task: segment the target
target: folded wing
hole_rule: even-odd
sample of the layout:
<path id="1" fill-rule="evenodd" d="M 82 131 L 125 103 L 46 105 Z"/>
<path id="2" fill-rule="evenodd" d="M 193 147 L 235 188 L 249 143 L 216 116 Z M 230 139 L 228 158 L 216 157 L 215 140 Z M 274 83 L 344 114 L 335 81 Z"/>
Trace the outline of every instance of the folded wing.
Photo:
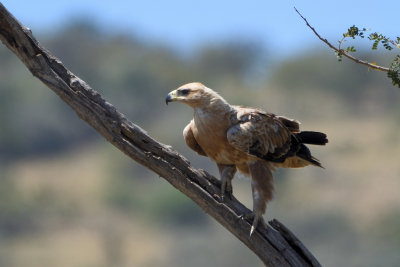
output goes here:
<path id="1" fill-rule="evenodd" d="M 289 156 L 294 155 L 291 150 L 293 149 L 292 145 L 295 138 L 293 132 L 299 132 L 299 122 L 282 117 L 280 117 L 255 109 L 239 107 L 235 117 L 232 121 L 232 126 L 228 129 L 227 134 L 228 142 L 237 149 L 247 153 L 247 154 L 271 161 L 282 162 Z"/>

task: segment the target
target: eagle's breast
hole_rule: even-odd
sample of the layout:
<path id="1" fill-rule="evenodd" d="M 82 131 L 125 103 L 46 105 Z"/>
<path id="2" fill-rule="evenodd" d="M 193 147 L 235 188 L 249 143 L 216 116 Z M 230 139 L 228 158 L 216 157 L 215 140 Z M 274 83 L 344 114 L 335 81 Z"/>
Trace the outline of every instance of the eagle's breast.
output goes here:
<path id="1" fill-rule="evenodd" d="M 199 145 L 207 155 L 210 158 L 217 163 L 222 164 L 235 164 L 244 161 L 243 157 L 247 158 L 246 154 L 236 149 L 229 144 L 227 138 L 227 132 L 230 126 L 230 116 L 229 112 L 217 112 L 210 110 L 199 109 L 195 110 L 194 119 L 194 129 L 193 133 L 196 140 Z"/>

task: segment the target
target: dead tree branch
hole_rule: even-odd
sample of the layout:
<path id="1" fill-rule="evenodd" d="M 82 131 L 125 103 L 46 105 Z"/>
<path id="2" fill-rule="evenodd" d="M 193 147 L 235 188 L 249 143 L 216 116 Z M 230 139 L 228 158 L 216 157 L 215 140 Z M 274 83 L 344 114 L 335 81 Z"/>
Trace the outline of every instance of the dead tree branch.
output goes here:
<path id="1" fill-rule="evenodd" d="M 340 49 L 334 46 L 326 39 L 321 37 L 315 29 L 315 28 L 311 26 L 305 17 L 295 8 L 294 8 L 300 17 L 304 20 L 306 24 L 313 32 L 319 39 L 340 55 L 342 55 L 355 62 L 366 66 L 372 69 L 374 69 L 387 72 L 391 69 L 377 65 L 376 65 L 364 60 L 361 60 L 351 55 L 342 49 Z"/>
<path id="2" fill-rule="evenodd" d="M 242 204 L 234 198 L 223 203 L 220 199 L 219 181 L 204 171 L 192 168 L 187 160 L 170 147 L 160 143 L 152 138 L 142 129 L 130 121 L 113 106 L 87 84 L 63 66 L 60 60 L 55 57 L 42 47 L 34 37 L 29 29 L 25 27 L 11 15 L 0 2 L 0 39 L 11 51 L 15 53 L 35 77 L 39 79 L 54 92 L 76 112 L 79 117 L 90 125 L 111 143 L 131 158 L 165 179 L 180 191 L 186 195 L 246 245 L 268 266 L 321 266 L 318 262 L 299 240 L 279 222 L 275 221 L 267 230 L 259 229 L 250 238 L 249 234 L 251 223 L 238 217 L 243 214 L 247 214 L 249 210 Z"/>

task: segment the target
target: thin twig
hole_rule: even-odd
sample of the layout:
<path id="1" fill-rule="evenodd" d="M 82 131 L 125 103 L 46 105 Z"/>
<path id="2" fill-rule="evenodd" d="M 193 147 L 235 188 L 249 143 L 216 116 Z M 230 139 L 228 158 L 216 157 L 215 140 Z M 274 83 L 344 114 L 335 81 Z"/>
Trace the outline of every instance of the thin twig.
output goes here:
<path id="1" fill-rule="evenodd" d="M 367 61 L 361 60 L 353 56 L 346 52 L 342 49 L 340 49 L 334 46 L 326 39 L 321 37 L 315 29 L 310 25 L 305 17 L 294 7 L 295 10 L 301 18 L 305 21 L 306 25 L 310 28 L 319 39 L 326 44 L 340 55 L 342 55 L 355 62 L 369 67 L 369 68 L 387 72 L 389 71 L 389 68 L 373 64 Z"/>

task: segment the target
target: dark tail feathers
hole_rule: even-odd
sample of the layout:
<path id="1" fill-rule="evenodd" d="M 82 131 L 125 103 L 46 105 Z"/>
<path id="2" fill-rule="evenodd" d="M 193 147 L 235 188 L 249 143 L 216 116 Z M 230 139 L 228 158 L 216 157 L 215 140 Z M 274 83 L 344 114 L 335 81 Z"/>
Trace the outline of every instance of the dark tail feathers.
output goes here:
<path id="1" fill-rule="evenodd" d="M 297 134 L 296 135 L 296 136 L 300 143 L 315 145 L 324 145 L 327 143 L 328 143 L 327 135 L 323 133 L 319 132 L 309 131 L 303 131 Z"/>

